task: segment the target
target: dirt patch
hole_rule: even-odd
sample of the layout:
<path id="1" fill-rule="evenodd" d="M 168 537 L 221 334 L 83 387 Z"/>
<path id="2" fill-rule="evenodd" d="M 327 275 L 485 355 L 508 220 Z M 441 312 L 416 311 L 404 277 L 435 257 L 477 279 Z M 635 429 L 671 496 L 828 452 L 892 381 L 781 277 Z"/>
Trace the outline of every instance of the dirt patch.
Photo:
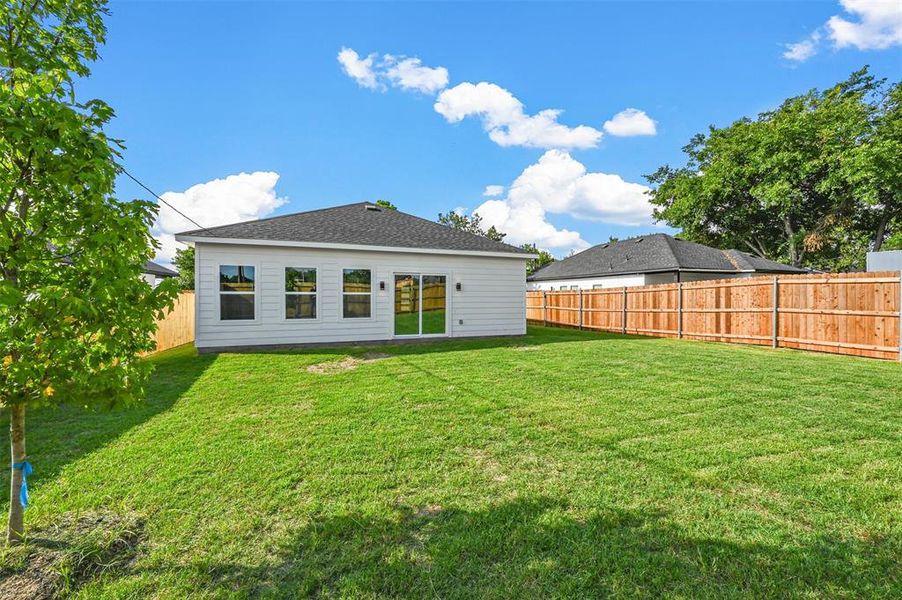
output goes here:
<path id="1" fill-rule="evenodd" d="M 536 351 L 541 349 L 541 346 L 535 345 L 530 345 L 526 346 L 516 346 L 512 347 L 513 351 L 523 352 L 532 351 Z"/>
<path id="2" fill-rule="evenodd" d="M 441 513 L 442 509 L 441 505 L 428 505 L 418 509 L 411 514 L 411 517 L 415 519 L 432 518 L 436 517 L 437 515 Z"/>
<path id="3" fill-rule="evenodd" d="M 308 366 L 307 371 L 311 373 L 320 374 L 335 374 L 356 369 L 359 365 L 392 357 L 394 355 L 378 352 L 369 352 L 357 357 L 347 357 L 339 361 L 329 361 Z"/>
<path id="4" fill-rule="evenodd" d="M 103 511 L 87 513 L 77 516 L 67 515 L 52 527 L 31 531 L 26 544 L 13 549 L 0 566 L 0 598 L 11 600 L 51 600 L 69 596 L 93 579 L 107 573 L 127 571 L 133 564 L 143 537 L 144 523 L 140 518 Z"/>
<path id="5" fill-rule="evenodd" d="M 501 483 L 507 481 L 508 476 L 500 464 L 488 451 L 478 448 L 464 448 L 463 453 L 470 458 L 481 471 L 494 481 Z"/>

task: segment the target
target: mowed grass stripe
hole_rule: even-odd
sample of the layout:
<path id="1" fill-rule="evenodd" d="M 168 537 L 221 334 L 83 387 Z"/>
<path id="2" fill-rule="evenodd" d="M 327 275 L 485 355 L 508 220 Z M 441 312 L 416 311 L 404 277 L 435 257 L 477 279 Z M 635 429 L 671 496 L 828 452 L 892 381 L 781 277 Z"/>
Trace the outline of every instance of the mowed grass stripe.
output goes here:
<path id="1" fill-rule="evenodd" d="M 535 327 L 525 339 L 461 341 L 377 348 L 392 356 L 331 373 L 309 373 L 308 366 L 364 356 L 371 348 L 197 356 L 185 347 L 151 358 L 157 365 L 147 403 L 133 410 L 85 415 L 74 407 L 30 413 L 29 449 L 36 467 L 28 522 L 36 529 L 57 521 L 65 514 L 102 508 L 143 516 L 146 526 L 137 561 L 127 569 L 90 581 L 75 594 L 85 598 L 153 597 L 452 597 L 467 598 L 637 596 L 730 597 L 767 596 L 893 597 L 900 594 L 902 471 L 902 369 L 896 364 L 848 357 Z"/>

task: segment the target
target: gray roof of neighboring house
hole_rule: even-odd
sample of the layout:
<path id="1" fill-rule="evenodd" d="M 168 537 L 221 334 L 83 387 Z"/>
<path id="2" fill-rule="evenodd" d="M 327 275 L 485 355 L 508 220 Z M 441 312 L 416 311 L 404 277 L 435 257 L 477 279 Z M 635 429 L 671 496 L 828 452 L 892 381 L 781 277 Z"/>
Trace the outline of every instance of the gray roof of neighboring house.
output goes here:
<path id="1" fill-rule="evenodd" d="M 527 280 L 535 281 L 670 271 L 708 271 L 730 273 L 749 271 L 773 273 L 806 273 L 806 269 L 801 269 L 758 257 L 736 250 L 720 250 L 696 243 L 678 239 L 666 234 L 658 233 L 614 242 L 597 245 L 565 259 L 554 262 L 533 273 Z"/>
<path id="2" fill-rule="evenodd" d="M 179 276 L 177 272 L 171 269 L 162 266 L 152 261 L 146 261 L 143 272 L 149 274 L 161 277 L 174 277 Z"/>
<path id="3" fill-rule="evenodd" d="M 496 252 L 516 254 L 530 254 L 520 248 L 468 233 L 399 211 L 380 207 L 363 202 L 263 219 L 184 232 L 180 236 L 319 243 L 462 251 Z"/>

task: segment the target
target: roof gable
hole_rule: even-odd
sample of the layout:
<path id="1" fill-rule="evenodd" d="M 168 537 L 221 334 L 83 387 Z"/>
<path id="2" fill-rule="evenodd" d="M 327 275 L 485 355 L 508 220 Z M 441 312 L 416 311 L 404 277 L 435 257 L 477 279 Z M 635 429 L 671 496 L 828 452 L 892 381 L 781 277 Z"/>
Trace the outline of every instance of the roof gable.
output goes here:
<path id="1" fill-rule="evenodd" d="M 341 244 L 365 246 L 454 251 L 504 253 L 529 256 L 528 252 L 514 246 L 458 230 L 403 212 L 366 203 L 357 203 L 334 207 L 180 233 L 179 237 L 246 240 L 264 240 L 274 242 L 302 242 L 312 244 Z"/>

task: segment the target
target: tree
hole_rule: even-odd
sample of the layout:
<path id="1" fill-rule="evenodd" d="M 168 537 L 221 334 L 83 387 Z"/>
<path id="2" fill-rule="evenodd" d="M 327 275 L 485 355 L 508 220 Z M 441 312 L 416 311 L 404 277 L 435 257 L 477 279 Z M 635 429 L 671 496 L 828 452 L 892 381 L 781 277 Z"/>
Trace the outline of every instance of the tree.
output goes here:
<path id="1" fill-rule="evenodd" d="M 181 248 L 177 249 L 172 261 L 174 266 L 178 272 L 178 282 L 180 290 L 194 290 L 195 284 L 195 251 L 194 247 L 188 247 L 183 249 Z"/>
<path id="2" fill-rule="evenodd" d="M 446 213 L 440 213 L 438 216 L 438 222 L 449 227 L 477 235 L 496 241 L 501 242 L 506 237 L 506 233 L 501 232 L 492 225 L 488 230 L 484 230 L 481 224 L 482 218 L 477 212 L 470 216 L 453 211 Z"/>
<path id="3" fill-rule="evenodd" d="M 529 276 L 539 269 L 555 261 L 555 257 L 545 250 L 538 249 L 536 245 L 527 243 L 522 245 L 521 248 L 526 251 L 538 255 L 538 258 L 527 260 L 527 267 L 526 271 Z"/>
<path id="4" fill-rule="evenodd" d="M 175 282 L 161 284 L 155 290 L 140 277 L 144 264 L 155 252 L 149 231 L 156 209 L 149 201 L 121 202 L 113 197 L 119 142 L 107 137 L 102 128 L 114 114 L 102 100 L 76 101 L 74 81 L 89 74 L 88 64 L 97 58 L 97 48 L 104 40 L 106 7 L 102 0 L 76 2 L 33 0 L 26 2 L 7 2 L 0 18 L 0 236 L 0 405 L 9 410 L 12 463 L 7 543 L 18 543 L 25 530 L 20 490 L 28 470 L 25 448 L 25 408 L 72 401 L 87 406 L 106 406 L 138 400 L 150 365 L 136 356 L 153 348 L 154 321 L 174 299 Z"/>
<path id="5" fill-rule="evenodd" d="M 866 247 L 879 248 L 902 215 L 899 172 L 902 155 L 899 122 L 899 83 L 888 89 L 884 81 L 871 77 L 866 68 L 852 74 L 849 79 L 823 92 L 816 90 L 784 101 L 778 109 L 760 114 L 755 120 L 743 118 L 724 128 L 711 127 L 707 135 L 697 134 L 683 149 L 688 162 L 678 169 L 666 165 L 646 177 L 654 186 L 651 196 L 656 218 L 682 229 L 683 238 L 723 248 L 737 247 L 767 258 L 825 269 L 862 266 Z"/>
<path id="6" fill-rule="evenodd" d="M 381 199 L 376 200 L 375 204 L 380 207 L 392 210 L 397 210 L 397 206 L 387 200 Z"/>

